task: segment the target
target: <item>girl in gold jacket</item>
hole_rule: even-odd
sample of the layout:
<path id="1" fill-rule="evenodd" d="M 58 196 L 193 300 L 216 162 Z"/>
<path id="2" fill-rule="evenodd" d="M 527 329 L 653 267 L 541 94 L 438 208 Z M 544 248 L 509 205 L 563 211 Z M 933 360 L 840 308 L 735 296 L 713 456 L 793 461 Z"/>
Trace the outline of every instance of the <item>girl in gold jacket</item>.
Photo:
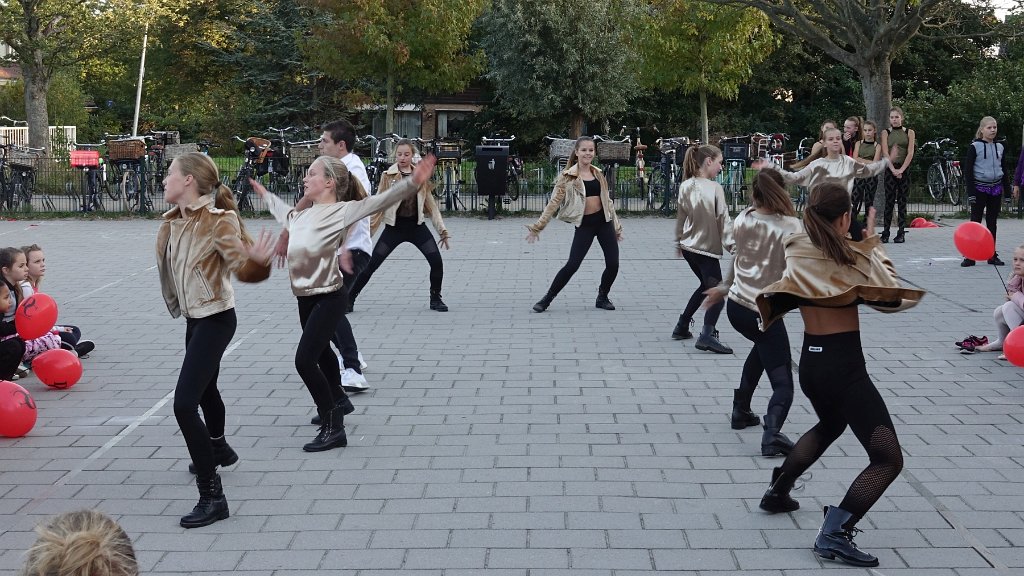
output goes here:
<path id="1" fill-rule="evenodd" d="M 386 227 L 375 243 L 369 264 L 355 281 L 349 293 L 350 304 L 354 305 L 355 299 L 373 275 L 394 249 L 407 241 L 417 247 L 426 259 L 430 267 L 430 309 L 443 312 L 449 309 L 440 297 L 443 279 L 443 262 L 438 246 L 450 250 L 450 236 L 444 225 L 440 212 L 431 193 L 432 187 L 428 181 L 420 186 L 417 194 L 374 215 L 371 221 L 371 235 L 375 234 L 382 222 Z M 402 138 L 395 148 L 396 162 L 382 175 L 377 191 L 387 190 L 402 179 L 410 176 L 414 170 L 412 160 L 416 152 L 413 142 Z M 440 237 L 436 244 L 425 224 L 425 217 L 430 217 L 431 224 Z"/>
<path id="2" fill-rule="evenodd" d="M 531 244 L 539 240 L 539 235 L 558 209 L 558 218 L 576 226 L 568 262 L 556 275 L 544 297 L 532 307 L 535 312 L 544 312 L 578 269 L 595 239 L 599 242 L 605 257 L 605 269 L 602 275 L 595 307 L 606 310 L 616 309 L 608 296 L 618 271 L 619 257 L 617 242 L 623 240 L 622 228 L 616 213 L 602 172 L 591 164 L 596 152 L 594 139 L 585 136 L 578 139 L 567 163 L 568 168 L 558 176 L 551 199 L 536 223 L 527 227 L 529 231 L 526 240 Z"/>

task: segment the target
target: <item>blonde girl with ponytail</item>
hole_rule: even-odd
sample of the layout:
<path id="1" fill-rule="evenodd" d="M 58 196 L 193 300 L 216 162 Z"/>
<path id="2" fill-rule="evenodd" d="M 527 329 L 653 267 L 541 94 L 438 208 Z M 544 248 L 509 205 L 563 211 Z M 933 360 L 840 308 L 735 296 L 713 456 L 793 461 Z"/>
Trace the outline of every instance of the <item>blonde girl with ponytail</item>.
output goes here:
<path id="1" fill-rule="evenodd" d="M 37 527 L 38 539 L 27 553 L 27 559 L 20 576 L 138 576 L 139 568 L 132 542 L 123 529 L 111 518 L 96 510 L 80 510 L 61 514 L 50 521 Z"/>
<path id="2" fill-rule="evenodd" d="M 171 316 L 186 318 L 185 353 L 174 394 L 174 412 L 192 461 L 189 469 L 196 474 L 199 502 L 191 513 L 181 518 L 180 523 L 185 528 L 205 526 L 229 516 L 228 506 L 216 467 L 234 464 L 239 458 L 225 440 L 225 407 L 217 387 L 220 361 L 235 332 L 237 324 L 233 289 L 230 280 L 232 272 L 242 281 L 257 282 L 269 277 L 273 244 L 269 234 L 264 233 L 254 242 L 239 218 L 235 201 L 230 189 L 220 183 L 217 167 L 208 156 L 197 152 L 183 155 L 173 161 L 164 180 L 164 199 L 174 207 L 165 213 L 158 233 L 156 254 L 162 293 Z M 205 420 L 198 415 L 201 406 Z"/>

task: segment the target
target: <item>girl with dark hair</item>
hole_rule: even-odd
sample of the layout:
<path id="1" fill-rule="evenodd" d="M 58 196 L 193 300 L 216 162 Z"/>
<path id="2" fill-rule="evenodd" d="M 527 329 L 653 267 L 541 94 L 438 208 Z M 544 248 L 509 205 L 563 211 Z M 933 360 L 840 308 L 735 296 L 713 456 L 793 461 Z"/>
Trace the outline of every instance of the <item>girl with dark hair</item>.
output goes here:
<path id="1" fill-rule="evenodd" d="M 891 107 L 889 114 L 890 128 L 883 130 L 880 136 L 882 152 L 889 160 L 889 170 L 885 171 L 884 183 L 885 203 L 883 218 L 883 230 L 880 242 L 888 244 L 894 205 L 898 208 L 898 232 L 893 239 L 894 243 L 903 243 L 905 239 L 905 232 L 909 185 L 909 176 L 907 172 L 914 158 L 915 152 L 915 131 L 905 126 L 905 115 L 901 107 Z"/>
<path id="2" fill-rule="evenodd" d="M 801 386 L 820 421 L 798 440 L 781 466 L 773 470 L 771 482 L 760 503 L 761 508 L 771 513 L 796 511 L 800 505 L 789 495 L 796 479 L 818 460 L 828 447 L 849 427 L 867 452 L 869 464 L 853 482 L 839 506 L 824 507 L 825 518 L 814 544 L 814 552 L 822 558 L 839 560 L 855 566 L 878 566 L 878 558 L 858 549 L 854 543 L 855 526 L 896 478 L 904 465 L 901 449 L 887 406 L 868 375 L 861 346 L 858 307 L 861 302 L 883 312 L 895 312 L 915 306 L 925 292 L 900 286 L 894 269 L 873 231 L 873 209 L 869 213 L 867 239 L 854 243 L 845 238 L 851 219 L 850 197 L 844 186 L 826 183 L 813 188 L 804 215 L 805 234 L 794 234 L 785 241 L 786 268 L 782 279 L 763 289 L 756 299 L 765 331 L 791 309 L 799 308 L 805 328 L 799 368 Z"/>
<path id="3" fill-rule="evenodd" d="M 16 310 L 22 299 L 21 282 L 28 273 L 27 261 L 23 252 L 19 248 L 10 247 L 0 249 L 0 311 L 2 315 L 0 322 L 0 380 L 14 380 L 25 352 L 25 341 L 18 335 L 15 323 Z"/>
<path id="4" fill-rule="evenodd" d="M 781 431 L 793 401 L 794 389 L 789 340 L 785 325 L 781 318 L 762 332 L 755 298 L 762 288 L 780 279 L 785 269 L 784 238 L 803 230 L 780 174 L 763 171 L 755 177 L 752 196 L 753 206 L 741 211 L 733 222 L 734 258 L 724 280 L 718 286 L 707 291 L 709 305 L 716 304 L 728 295 L 727 315 L 733 327 L 753 344 L 742 369 L 739 386 L 734 392 L 731 426 L 734 430 L 757 425 L 761 421 L 751 412 L 750 403 L 763 372 L 767 373 L 773 392 L 764 417 L 761 451 L 763 456 L 783 456 L 789 453 L 793 444 Z"/>
<path id="5" fill-rule="evenodd" d="M 239 458 L 225 440 L 225 406 L 217 386 L 220 361 L 237 327 L 234 294 L 229 276 L 234 272 L 240 281 L 257 282 L 269 277 L 273 244 L 269 234 L 264 234 L 254 243 L 239 218 L 233 192 L 219 181 L 217 166 L 206 154 L 192 152 L 176 158 L 171 164 L 163 181 L 165 201 L 176 206 L 166 213 L 157 234 L 156 252 L 158 273 L 165 303 L 172 317 L 186 317 L 185 352 L 174 395 L 174 413 L 191 458 L 190 471 L 195 472 L 200 499 L 192 512 L 181 518 L 180 523 L 185 529 L 205 526 L 229 517 L 228 506 L 216 467 L 233 465 Z M 198 414 L 202 406 L 203 418 Z"/>
<path id="6" fill-rule="evenodd" d="M 962 169 L 970 210 L 970 220 L 979 223 L 984 220 L 995 241 L 997 230 L 997 222 L 1004 195 L 1010 191 L 1010 170 L 1006 161 L 1006 151 L 1004 143 L 995 141 L 998 129 L 996 118 L 986 116 L 980 120 L 975 139 L 968 148 Z M 1001 266 L 1005 264 L 996 252 L 986 261 L 992 265 Z M 975 260 L 964 258 L 960 266 L 966 267 L 975 265 Z"/>
<path id="7" fill-rule="evenodd" d="M 328 346 L 346 306 L 343 278 L 335 256 L 345 237 L 347 228 L 363 218 L 412 196 L 433 172 L 435 157 L 428 156 L 418 164 L 410 178 L 403 179 L 386 192 L 368 196 L 357 178 L 353 177 L 341 159 L 321 155 L 311 165 L 303 181 L 305 193 L 314 204 L 300 212 L 252 179 L 255 190 L 266 203 L 271 213 L 289 232 L 287 258 L 292 290 L 297 299 L 302 334 L 295 353 L 295 366 L 316 405 L 321 424 L 317 436 L 302 448 L 309 453 L 347 446 L 343 417 L 355 409 L 342 388 L 339 361 Z"/>
<path id="8" fill-rule="evenodd" d="M 672 338 L 677 340 L 693 338 L 689 328 L 693 317 L 705 298 L 705 291 L 718 285 L 722 279 L 720 261 L 725 251 L 731 251 L 733 247 L 732 226 L 722 186 L 713 179 L 721 172 L 723 156 L 717 147 L 709 145 L 689 147 L 684 158 L 683 171 L 684 180 L 679 186 L 676 237 L 677 255 L 684 258 L 698 280 L 698 285 L 692 294 L 672 333 Z M 720 301 L 707 307 L 701 332 L 695 344 L 696 349 L 731 355 L 732 349 L 720 342 L 716 325 L 724 304 Z"/>
<path id="9" fill-rule="evenodd" d="M 558 219 L 574 224 L 576 229 L 570 250 L 569 260 L 557 273 L 544 297 L 533 306 L 534 312 L 544 312 L 580 267 L 595 238 L 599 241 L 605 257 L 605 269 L 602 275 L 595 307 L 606 310 L 616 309 L 608 296 L 618 271 L 619 255 L 617 243 L 623 239 L 622 228 L 614 208 L 603 173 L 591 164 L 596 152 L 594 139 L 585 136 L 577 139 L 567 164 L 568 168 L 561 173 L 556 180 L 551 198 L 537 222 L 528 227 L 527 242 L 533 244 L 558 209 Z"/>
<path id="10" fill-rule="evenodd" d="M 406 241 L 413 244 L 426 259 L 430 267 L 430 309 L 441 312 L 448 312 L 448 307 L 440 297 L 443 278 L 443 262 L 438 246 L 450 249 L 450 237 L 431 192 L 432 185 L 427 181 L 420 186 L 417 195 L 374 215 L 371 224 L 371 235 L 375 233 L 382 222 L 386 226 L 374 246 L 369 264 L 356 279 L 349 293 L 349 300 L 351 305 L 373 275 L 394 249 Z M 402 179 L 410 176 L 413 171 L 413 158 L 417 152 L 412 142 L 402 138 L 395 147 L 396 162 L 381 177 L 378 190 L 386 190 Z M 436 243 L 425 223 L 427 217 L 441 238 Z"/>

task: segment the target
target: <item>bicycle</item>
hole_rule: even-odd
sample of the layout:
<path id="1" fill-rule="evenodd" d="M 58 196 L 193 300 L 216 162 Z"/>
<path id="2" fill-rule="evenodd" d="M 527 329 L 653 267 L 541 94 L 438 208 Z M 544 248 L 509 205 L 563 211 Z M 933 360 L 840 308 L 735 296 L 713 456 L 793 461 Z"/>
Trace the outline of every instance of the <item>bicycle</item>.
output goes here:
<path id="1" fill-rule="evenodd" d="M 678 162 L 680 158 L 679 149 L 685 150 L 690 144 L 688 137 L 660 137 L 654 142 L 658 147 L 660 155 L 658 162 L 652 173 L 648 184 L 647 203 L 647 210 L 657 211 L 664 215 L 670 215 L 674 209 L 673 203 L 679 182 Z"/>
<path id="2" fill-rule="evenodd" d="M 372 158 L 366 168 L 371 188 L 367 193 L 372 194 L 376 192 L 382 175 L 390 166 L 393 160 L 393 151 L 397 143 L 401 138 L 396 134 L 392 133 L 380 138 L 371 135 L 367 135 L 357 141 L 357 145 L 366 145 Z"/>
<path id="3" fill-rule="evenodd" d="M 459 139 L 435 139 L 428 142 L 429 148 L 437 158 L 436 177 L 440 178 L 442 186 L 435 186 L 433 192 L 435 198 L 439 200 L 444 199 L 446 212 L 459 209 L 468 210 L 461 198 L 461 186 L 465 183 L 461 176 L 461 164 L 463 152 L 462 147 L 465 140 Z M 420 139 L 416 140 L 424 145 L 428 143 Z"/>
<path id="4" fill-rule="evenodd" d="M 81 197 L 80 212 L 90 212 L 94 210 L 103 210 L 102 197 L 105 191 L 109 196 L 109 185 L 106 179 L 106 167 L 97 148 L 103 145 L 102 141 L 100 144 L 91 144 L 75 143 L 75 150 L 71 152 L 70 161 L 71 168 L 81 169 Z M 72 182 L 65 182 L 65 188 L 67 195 L 75 199 L 79 197 Z"/>
<path id="5" fill-rule="evenodd" d="M 286 134 L 296 131 L 296 128 L 290 126 L 285 128 L 268 127 L 265 133 L 278 136 L 270 139 L 270 145 L 267 151 L 265 164 L 266 168 L 267 185 L 266 186 L 269 191 L 279 196 L 285 196 L 297 192 L 288 178 L 290 171 L 290 144 L 286 138 Z"/>
<path id="6" fill-rule="evenodd" d="M 296 201 L 302 198 L 304 194 L 303 178 L 313 161 L 318 157 L 319 153 L 318 145 L 319 139 L 303 141 L 289 142 L 289 152 L 291 167 L 287 181 L 287 185 L 290 192 L 294 193 Z"/>
<path id="7" fill-rule="evenodd" d="M 149 148 L 147 161 L 150 167 L 147 180 L 149 189 L 155 194 L 163 194 L 163 182 L 169 162 L 167 155 L 168 146 L 180 145 L 180 134 L 176 131 L 152 131 L 147 137 L 152 138 L 152 143 Z"/>
<path id="8" fill-rule="evenodd" d="M 15 203 L 20 203 L 24 210 L 31 210 L 33 198 L 35 193 L 36 169 L 41 158 L 45 153 L 45 149 L 26 147 L 28 146 L 7 145 L 5 149 L 6 162 L 9 174 L 9 181 L 5 188 L 8 206 L 13 210 Z M 48 194 L 43 194 L 42 199 L 43 208 L 52 210 L 56 209 Z"/>
<path id="9" fill-rule="evenodd" d="M 113 199 L 123 198 L 129 212 L 149 213 L 154 209 L 150 198 L 146 193 L 146 167 L 145 163 L 147 152 L 144 138 L 124 135 L 108 135 L 106 142 L 107 153 L 110 165 L 114 167 L 112 173 L 115 180 L 114 185 L 117 189 L 108 191 L 108 195 Z"/>
<path id="10" fill-rule="evenodd" d="M 799 142 L 795 155 L 795 163 L 807 158 L 812 150 L 814 142 L 816 142 L 816 138 L 812 137 L 804 137 Z M 806 186 L 799 185 L 797 188 L 797 200 L 795 203 L 795 210 L 802 211 L 807 201 L 809 192 Z"/>
<path id="11" fill-rule="evenodd" d="M 635 131 L 635 143 L 632 147 L 635 154 L 634 166 L 635 168 L 635 177 L 637 193 L 637 198 L 642 198 L 646 192 L 647 188 L 647 180 L 644 153 L 648 146 L 642 143 L 640 135 L 640 127 L 636 127 Z"/>
<path id="12" fill-rule="evenodd" d="M 255 209 L 252 200 L 253 189 L 250 180 L 267 173 L 267 152 L 271 144 L 268 139 L 257 137 L 251 137 L 243 139 L 237 135 L 233 138 L 243 143 L 243 162 L 230 186 L 235 198 L 240 212 L 249 213 L 254 213 Z"/>
<path id="13" fill-rule="evenodd" d="M 509 204 L 519 199 L 521 188 L 528 186 L 528 182 L 523 179 L 524 164 L 521 158 L 516 154 L 509 153 L 506 171 L 506 195 L 503 199 L 503 203 Z M 511 143 L 516 139 L 515 135 L 505 138 L 501 137 L 497 136 L 486 136 L 481 138 L 481 145 L 488 146 L 505 146 L 511 149 Z"/>
<path id="14" fill-rule="evenodd" d="M 594 136 L 596 148 L 596 154 L 602 166 L 603 172 L 608 186 L 610 197 L 613 201 L 620 196 L 625 200 L 626 193 L 619 194 L 617 174 L 620 163 L 628 163 L 631 155 L 631 144 L 629 136 L 621 137 L 626 128 L 623 126 L 619 134 L 620 140 L 598 135 Z"/>
<path id="15" fill-rule="evenodd" d="M 965 185 L 960 166 L 960 161 L 955 159 L 956 155 L 952 148 L 956 145 L 955 141 L 949 138 L 944 138 L 937 141 L 924 142 L 922 149 L 935 148 L 935 157 L 933 162 L 928 168 L 926 181 L 928 190 L 932 198 L 937 202 L 941 201 L 947 195 L 952 205 L 959 205 L 964 194 Z"/>
<path id="16" fill-rule="evenodd" d="M 719 141 L 719 146 L 723 153 L 723 168 L 717 179 L 722 186 L 733 212 L 737 212 L 740 206 L 746 206 L 746 184 L 745 179 L 747 163 L 750 157 L 751 136 L 745 135 L 744 136 L 724 137 Z"/>

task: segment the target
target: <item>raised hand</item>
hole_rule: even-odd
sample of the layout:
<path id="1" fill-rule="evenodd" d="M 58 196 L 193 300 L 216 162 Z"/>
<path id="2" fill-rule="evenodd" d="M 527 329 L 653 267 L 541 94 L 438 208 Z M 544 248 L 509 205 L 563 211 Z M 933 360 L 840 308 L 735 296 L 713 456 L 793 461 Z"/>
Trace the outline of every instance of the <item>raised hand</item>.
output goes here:
<path id="1" fill-rule="evenodd" d="M 419 186 L 428 180 L 433 173 L 436 162 L 436 157 L 432 154 L 427 154 L 415 167 L 412 176 L 413 183 Z"/>
<path id="2" fill-rule="evenodd" d="M 287 264 L 287 251 L 289 240 L 289 234 L 287 230 L 285 230 L 280 233 L 274 252 L 274 254 L 276 261 L 277 268 L 284 268 Z"/>
<path id="3" fill-rule="evenodd" d="M 252 178 L 249 179 L 249 180 L 252 187 L 257 193 L 261 199 L 266 197 L 265 196 L 269 193 L 265 187 L 258 181 Z"/>
<path id="4" fill-rule="evenodd" d="M 526 241 L 530 244 L 532 244 L 539 240 L 539 234 L 531 230 L 526 237 Z"/>
<path id="5" fill-rule="evenodd" d="M 249 259 L 267 265 L 269 265 L 274 254 L 274 243 L 272 234 L 266 230 L 262 230 L 253 244 L 246 246 L 245 250 Z"/>

